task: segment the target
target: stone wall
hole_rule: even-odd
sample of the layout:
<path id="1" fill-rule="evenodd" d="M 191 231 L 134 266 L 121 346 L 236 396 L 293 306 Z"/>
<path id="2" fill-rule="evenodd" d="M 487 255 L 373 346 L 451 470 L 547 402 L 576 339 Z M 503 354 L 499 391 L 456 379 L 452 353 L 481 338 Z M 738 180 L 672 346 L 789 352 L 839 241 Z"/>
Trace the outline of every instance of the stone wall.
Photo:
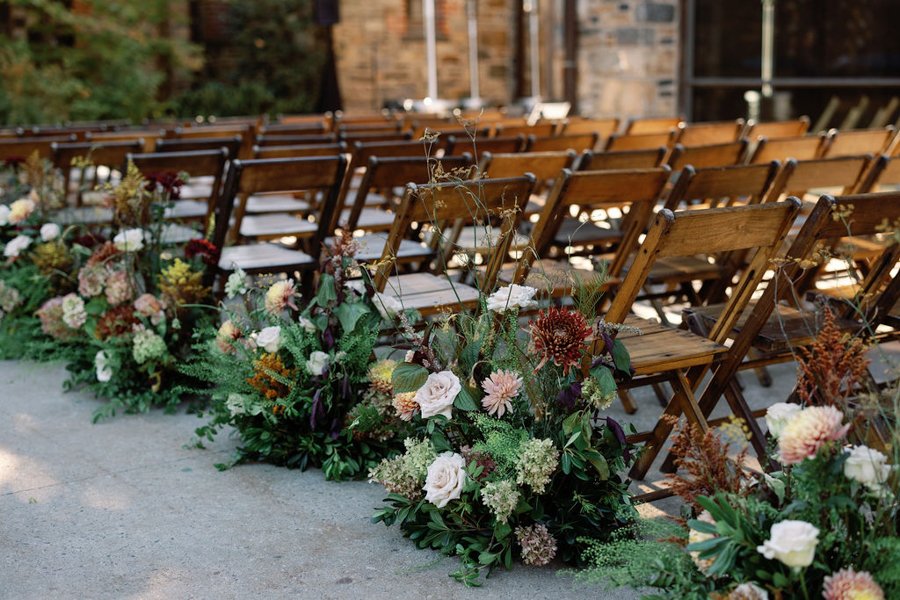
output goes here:
<path id="1" fill-rule="evenodd" d="M 385 102 L 424 97 L 427 93 L 426 49 L 419 14 L 420 0 L 340 0 L 341 22 L 333 29 L 338 74 L 344 106 L 347 111 L 371 111 L 381 108 Z M 478 0 L 480 76 L 481 96 L 494 103 L 509 103 L 512 88 L 513 66 L 512 0 Z M 466 0 L 436 0 L 439 17 L 437 53 L 438 61 L 438 96 L 455 101 L 470 96 Z"/>
<path id="2" fill-rule="evenodd" d="M 578 7 L 579 24 L 578 93 L 580 113 L 587 116 L 668 116 L 677 114 L 677 92 L 679 69 L 679 0 L 579 0 Z"/>

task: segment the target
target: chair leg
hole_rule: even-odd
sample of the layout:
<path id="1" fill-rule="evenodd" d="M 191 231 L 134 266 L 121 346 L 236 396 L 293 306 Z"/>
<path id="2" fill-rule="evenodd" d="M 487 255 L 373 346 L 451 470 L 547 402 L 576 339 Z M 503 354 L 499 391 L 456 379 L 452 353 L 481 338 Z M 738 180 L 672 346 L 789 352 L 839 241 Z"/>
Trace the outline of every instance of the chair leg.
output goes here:
<path id="1" fill-rule="evenodd" d="M 661 407 L 665 408 L 667 404 L 669 396 L 665 392 L 661 384 L 659 383 L 653 383 L 652 388 Z"/>
<path id="2" fill-rule="evenodd" d="M 692 378 L 688 377 L 683 371 L 677 371 L 672 379 L 674 394 L 668 403 L 663 413 L 655 425 L 641 454 L 628 475 L 633 479 L 643 479 L 661 450 L 663 445 L 670 435 L 673 428 L 664 417 L 669 416 L 676 417 L 684 413 L 690 422 L 704 431 L 709 428 L 693 393 L 694 385 L 690 384 L 690 379 L 700 379 L 706 367 L 698 369 Z"/>
<path id="3" fill-rule="evenodd" d="M 627 389 L 619 389 L 617 393 L 620 400 L 626 413 L 629 414 L 633 414 L 637 411 L 637 407 L 632 397 Z"/>
<path id="4" fill-rule="evenodd" d="M 754 369 L 757 379 L 762 387 L 771 387 L 773 382 L 771 375 L 765 366 L 760 367 L 755 367 Z M 751 361 L 758 356 L 758 352 L 752 348 L 748 353 L 748 357 Z"/>

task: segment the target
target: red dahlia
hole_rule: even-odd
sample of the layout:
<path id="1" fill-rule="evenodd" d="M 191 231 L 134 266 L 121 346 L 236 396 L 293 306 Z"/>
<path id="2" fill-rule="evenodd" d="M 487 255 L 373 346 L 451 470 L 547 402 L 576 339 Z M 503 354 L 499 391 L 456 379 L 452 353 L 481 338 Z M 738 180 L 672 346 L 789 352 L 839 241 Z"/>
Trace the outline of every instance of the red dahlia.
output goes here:
<path id="1" fill-rule="evenodd" d="M 581 313 L 564 308 L 552 307 L 547 310 L 541 312 L 537 320 L 531 324 L 532 343 L 541 360 L 537 367 L 538 370 L 550 361 L 563 368 L 564 374 L 568 374 L 570 368 L 578 365 L 585 342 L 593 331 Z"/>

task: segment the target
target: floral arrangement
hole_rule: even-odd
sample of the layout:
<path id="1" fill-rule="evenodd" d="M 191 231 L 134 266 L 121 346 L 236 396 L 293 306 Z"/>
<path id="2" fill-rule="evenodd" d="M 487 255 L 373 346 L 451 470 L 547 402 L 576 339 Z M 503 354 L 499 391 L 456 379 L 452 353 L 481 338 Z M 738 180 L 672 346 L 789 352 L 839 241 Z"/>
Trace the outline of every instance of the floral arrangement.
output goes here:
<path id="1" fill-rule="evenodd" d="M 433 548 L 461 558 L 462 568 L 452 576 L 469 585 L 477 585 L 481 573 L 501 566 L 510 567 L 516 558 L 526 565 L 544 566 L 553 560 L 578 561 L 581 535 L 610 533 L 636 517 L 622 474 L 633 458 L 621 425 L 601 414 L 616 396 L 616 378 L 631 376 L 627 351 L 602 321 L 592 322 L 594 302 L 579 302 L 580 308 L 550 306 L 525 327 L 520 326 L 520 310 L 534 308 L 535 289 L 516 285 L 501 288 L 485 299 L 479 314 L 451 314 L 429 325 L 422 334 L 414 330 L 401 313 L 397 320 L 407 358 L 392 371 L 395 414 L 412 424 L 416 433 L 405 440 L 405 454 L 383 460 L 370 474 L 370 480 L 382 484 L 388 493 L 384 506 L 375 513 L 372 521 L 395 525 L 421 548 Z M 598 334 L 607 341 L 604 355 L 589 357 L 589 339 Z"/>
<path id="2" fill-rule="evenodd" d="M 369 295 L 348 278 L 358 269 L 354 259 L 355 245 L 349 238 L 338 238 L 334 248 L 326 250 L 317 289 L 311 298 L 303 298 L 294 280 L 263 281 L 255 287 L 239 269 L 228 280 L 220 327 L 197 345 L 197 358 L 183 370 L 210 385 L 197 391 L 210 397 L 209 423 L 196 431 L 200 439 L 210 439 L 226 425 L 234 428 L 242 440 L 235 461 L 260 460 L 295 468 L 321 467 L 327 479 L 345 479 L 361 476 L 400 447 L 409 425 L 395 415 L 392 406 L 394 361 L 372 359 L 382 320 Z"/>
<path id="3" fill-rule="evenodd" d="M 822 598 L 829 600 L 900 598 L 900 545 L 897 495 L 900 488 L 895 458 L 863 443 L 871 435 L 860 416 L 862 408 L 849 391 L 857 388 L 866 365 L 859 342 L 838 334 L 833 318 L 828 317 L 816 343 L 801 355 L 798 394 L 819 404 L 777 403 L 767 410 L 766 421 L 771 440 L 771 459 L 778 467 L 771 473 L 752 474 L 745 469 L 743 451 L 735 457 L 728 450 L 739 435 L 724 430 L 704 433 L 687 426 L 679 432 L 672 450 L 681 473 L 673 476 L 673 490 L 686 500 L 693 516 L 666 536 L 622 538 L 615 543 L 593 542 L 586 556 L 597 577 L 611 577 L 616 584 L 655 588 L 651 598 L 716 598 L 732 600 L 765 600 L 771 598 Z M 812 394 L 810 381 L 827 381 Z"/>
<path id="4" fill-rule="evenodd" d="M 113 239 L 81 225 L 64 229 L 52 222 L 41 222 L 37 203 L 24 199 L 12 203 L 7 219 L 18 231 L 3 247 L 6 263 L 0 274 L 7 317 L 3 322 L 6 340 L 17 339 L 20 354 L 36 358 L 63 358 L 71 375 L 67 387 L 86 385 L 109 402 L 96 412 L 95 419 L 114 414 L 117 408 L 141 412 L 153 405 L 172 406 L 182 398 L 182 378 L 175 367 L 191 349 L 193 332 L 202 321 L 210 291 L 203 281 L 205 268 L 217 259 L 216 249 L 204 239 L 192 240 L 181 248 L 163 243 L 163 212 L 178 192 L 179 178 L 145 180 L 132 164 L 119 186 L 107 188 L 114 213 Z M 3 344 L 4 355 L 16 352 Z"/>

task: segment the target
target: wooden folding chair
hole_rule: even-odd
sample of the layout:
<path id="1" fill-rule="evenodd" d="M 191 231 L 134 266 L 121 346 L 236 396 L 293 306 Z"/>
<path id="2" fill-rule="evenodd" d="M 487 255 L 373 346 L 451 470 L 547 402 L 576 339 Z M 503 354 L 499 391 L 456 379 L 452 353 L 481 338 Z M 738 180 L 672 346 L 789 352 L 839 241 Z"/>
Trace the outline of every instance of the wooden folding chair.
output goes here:
<path id="1" fill-rule="evenodd" d="M 491 294 L 526 202 L 532 191 L 536 179 L 529 174 L 520 177 L 505 179 L 482 179 L 431 184 L 423 186 L 409 185 L 397 213 L 397 217 L 374 275 L 375 291 L 396 298 L 405 308 L 415 309 L 424 315 L 476 307 L 482 294 Z M 464 222 L 483 227 L 491 227 L 499 221 L 501 230 L 496 245 L 484 253 L 484 268 L 479 271 L 475 287 L 453 281 L 447 267 L 447 256 L 438 255 L 435 266 L 435 273 L 418 273 L 391 275 L 395 268 L 397 254 L 402 240 L 408 238 L 413 222 L 430 224 L 432 244 L 454 245 L 458 222 Z"/>
<path id="2" fill-rule="evenodd" d="M 665 208 L 659 212 L 616 295 L 605 317 L 606 323 L 631 325 L 642 329 L 643 335 L 625 333 L 618 336 L 628 350 L 635 376 L 623 389 L 667 381 L 673 386 L 674 394 L 667 404 L 664 414 L 673 415 L 685 414 L 692 423 L 704 431 L 708 428 L 706 418 L 700 409 L 694 395 L 708 369 L 729 352 L 725 344 L 734 325 L 748 303 L 785 238 L 800 206 L 796 201 L 781 202 L 673 213 Z M 706 335 L 665 327 L 630 315 L 633 304 L 643 288 L 654 263 L 660 259 L 701 254 L 718 254 L 738 251 L 745 252 L 752 256 L 740 279 L 734 286 L 720 317 Z M 645 432 L 629 437 L 632 442 L 645 441 L 645 447 L 631 473 L 632 478 L 642 479 L 671 431 L 660 420 L 651 432 Z M 603 350 L 604 340 L 599 336 L 594 342 L 594 356 Z"/>
<path id="3" fill-rule="evenodd" d="M 180 127 L 174 130 L 173 137 L 177 139 L 212 138 L 232 138 L 240 135 L 245 142 L 253 138 L 254 128 L 253 124 L 238 124 L 218 125 L 206 125 L 198 127 Z"/>
<path id="4" fill-rule="evenodd" d="M 525 151 L 528 152 L 546 152 L 572 150 L 577 152 L 586 151 L 594 151 L 599 142 L 599 134 L 595 133 L 588 133 L 586 134 L 567 134 L 555 136 L 543 137 L 529 136 Z"/>
<path id="5" fill-rule="evenodd" d="M 207 186 L 197 186 L 190 190 L 181 198 L 174 200 L 173 206 L 166 211 L 165 218 L 174 220 L 203 221 L 205 230 L 219 200 L 226 166 L 229 156 L 226 149 L 222 148 L 216 150 L 204 150 L 177 152 L 130 154 L 126 157 L 126 161 L 133 162 L 145 177 L 166 173 L 187 173 L 190 178 L 208 178 L 210 182 Z"/>
<path id="6" fill-rule="evenodd" d="M 702 168 L 735 165 L 742 164 L 748 143 L 745 138 L 738 141 L 719 144 L 688 146 L 684 146 L 680 143 L 675 145 L 668 160 L 668 165 L 677 171 L 687 164 L 697 168 Z"/>
<path id="7" fill-rule="evenodd" d="M 126 162 L 126 155 L 141 153 L 144 147 L 143 140 L 121 142 L 93 143 L 82 142 L 78 143 L 53 143 L 53 164 L 62 172 L 67 198 L 71 190 L 73 168 L 78 178 L 75 189 L 75 207 L 82 206 L 83 192 L 94 189 L 101 183 L 109 183 Z M 90 167 L 75 168 L 72 163 L 77 159 L 83 159 L 90 162 Z M 106 176 L 101 176 L 101 170 L 97 167 L 105 167 Z"/>
<path id="8" fill-rule="evenodd" d="M 633 118 L 628 121 L 624 132 L 629 135 L 634 135 L 656 133 L 667 133 L 678 128 L 682 122 L 682 118 L 672 117 L 647 117 L 643 118 Z"/>
<path id="9" fill-rule="evenodd" d="M 565 257 L 553 259 L 551 250 L 576 243 L 571 239 L 561 239 L 561 231 L 570 214 L 570 207 L 577 206 L 582 211 L 618 209 L 625 212 L 620 228 L 604 230 L 590 223 L 580 224 L 593 233 L 592 243 L 608 247 L 617 243 L 617 249 L 608 266 L 610 285 L 615 283 L 631 257 L 671 174 L 669 167 L 651 169 L 573 172 L 565 168 L 557 179 L 532 233 L 532 243 L 523 253 L 515 268 L 504 270 L 500 277 L 506 282 L 529 285 L 553 297 L 563 297 L 571 294 L 573 287 L 597 276 L 596 272 L 584 269 L 576 269 Z"/>
<path id="10" fill-rule="evenodd" d="M 155 143 L 155 152 L 160 153 L 193 151 L 208 150 L 217 150 L 224 147 L 228 152 L 229 159 L 236 159 L 243 145 L 243 137 L 236 135 L 236 136 L 223 138 L 198 138 L 176 139 L 158 138 Z"/>
<path id="11" fill-rule="evenodd" d="M 655 149 L 643 150 L 610 151 L 598 152 L 586 152 L 582 154 L 578 166 L 580 171 L 605 170 L 641 169 L 655 168 L 661 166 L 668 151 L 664 146 Z"/>
<path id="12" fill-rule="evenodd" d="M 149 152 L 153 151 L 155 146 L 155 140 L 160 137 L 165 137 L 166 131 L 159 129 L 129 129 L 125 130 L 92 132 L 85 133 L 84 141 L 92 143 L 100 144 L 112 142 L 130 142 L 142 140 L 144 144 L 144 151 Z"/>
<path id="13" fill-rule="evenodd" d="M 618 118 L 594 119 L 573 119 L 571 118 L 560 124 L 559 132 L 564 135 L 573 135 L 591 133 L 596 133 L 599 139 L 605 139 L 619 131 L 620 121 Z"/>
<path id="14" fill-rule="evenodd" d="M 348 150 L 346 144 L 342 142 L 340 143 L 314 144 L 306 145 L 270 146 L 262 147 L 258 146 L 254 146 L 252 150 L 254 159 L 281 158 L 292 158 L 322 156 L 332 156 L 346 153 Z"/>
<path id="15" fill-rule="evenodd" d="M 578 155 L 573 150 L 550 152 L 527 152 L 502 154 L 484 153 L 479 164 L 479 177 L 498 178 L 508 178 L 521 176 L 525 173 L 530 173 L 536 177 L 534 192 L 525 209 L 525 217 L 538 213 L 541 209 L 544 192 L 564 168 L 573 168 Z"/>
<path id="16" fill-rule="evenodd" d="M 705 146 L 732 143 L 740 139 L 745 126 L 743 118 L 735 121 L 689 123 L 681 123 L 678 127 L 678 132 L 676 136 L 676 142 L 686 147 L 697 146 Z"/>
<path id="17" fill-rule="evenodd" d="M 724 395 L 733 413 L 746 421 L 751 433 L 751 441 L 763 465 L 767 464 L 765 439 L 755 417 L 735 384 L 734 378 L 739 370 L 793 360 L 794 349 L 811 343 L 818 331 L 815 321 L 790 305 L 796 294 L 793 283 L 806 277 L 810 259 L 815 263 L 819 247 L 847 236 L 870 236 L 882 231 L 883 222 L 895 223 L 900 217 L 900 192 L 838 196 L 822 196 L 806 219 L 800 232 L 781 261 L 781 265 L 759 298 L 741 319 L 731 324 L 733 342 L 726 356 L 714 367 L 710 381 L 698 396 L 701 416 L 707 418 Z M 889 275 L 896 263 L 899 247 L 894 244 L 885 246 L 877 269 L 873 270 L 858 289 L 857 299 L 872 297 L 868 303 L 846 302 L 837 316 L 839 326 L 848 333 L 870 336 L 880 322 L 887 319 L 900 294 L 900 279 Z M 699 310 L 691 310 L 685 317 L 693 331 L 708 328 L 708 323 L 719 320 L 720 307 L 712 306 Z M 668 436 L 668 426 L 661 422 L 657 425 L 657 436 Z M 744 361 L 754 348 L 758 354 L 756 358 Z M 664 467 L 671 469 L 670 459 Z M 863 317 L 858 313 L 863 305 Z"/>
<path id="18" fill-rule="evenodd" d="M 466 136 L 447 136 L 445 148 L 445 155 L 450 156 L 469 153 L 478 158 L 488 152 L 495 154 L 515 153 L 523 151 L 527 140 L 524 135 L 520 134 L 516 136 L 504 136 L 472 139 Z"/>
<path id="19" fill-rule="evenodd" d="M 307 122 L 287 123 L 278 123 L 261 126 L 258 130 L 258 135 L 264 136 L 267 135 L 304 135 L 323 134 L 328 131 L 328 126 L 323 118 Z"/>
<path id="20" fill-rule="evenodd" d="M 222 250 L 216 273 L 224 276 L 238 267 L 249 273 L 303 272 L 304 289 L 308 292 L 312 286 L 312 273 L 317 268 L 323 240 L 327 237 L 347 164 L 346 156 L 234 161 L 229 170 L 223 194 L 217 204 L 213 242 Z M 252 195 L 296 190 L 320 190 L 323 197 L 319 203 L 315 223 L 297 218 L 292 227 L 285 227 L 285 217 L 276 218 L 273 228 L 280 230 L 273 235 L 260 223 L 253 237 L 263 239 L 281 236 L 281 230 L 289 229 L 296 242 L 290 247 L 274 243 L 259 243 L 241 244 L 248 236 L 238 236 L 239 245 L 226 246 L 232 211 L 237 197 L 240 202 Z"/>
<path id="21" fill-rule="evenodd" d="M 748 160 L 748 164 L 762 164 L 777 160 L 783 162 L 790 158 L 797 160 L 813 160 L 820 157 L 827 142 L 827 136 L 821 133 L 796 137 L 776 138 L 768 138 L 764 136 L 757 137 L 757 143 Z"/>
<path id="22" fill-rule="evenodd" d="M 831 130 L 829 140 L 823 152 L 822 157 L 830 158 L 870 154 L 891 153 L 896 132 L 892 125 L 884 129 L 845 131 Z"/>
<path id="23" fill-rule="evenodd" d="M 797 137 L 805 135 L 809 129 L 810 124 L 810 120 L 808 116 L 803 116 L 797 119 L 782 121 L 760 122 L 748 121 L 747 126 L 742 136 L 753 139 L 754 137 L 779 138 L 786 138 Z"/>
<path id="24" fill-rule="evenodd" d="M 644 150 L 653 149 L 663 146 L 670 147 L 674 142 L 676 131 L 674 128 L 665 132 L 654 133 L 618 134 L 610 136 L 605 147 L 606 151 Z"/>
<path id="25" fill-rule="evenodd" d="M 387 239 L 387 233 L 397 216 L 396 211 L 390 212 L 369 206 L 372 196 L 377 196 L 379 204 L 396 208 L 394 190 L 418 181 L 429 182 L 439 165 L 441 172 L 461 180 L 469 178 L 476 172 L 470 155 L 465 155 L 458 157 L 444 157 L 439 159 L 420 157 L 390 157 L 386 158 L 370 157 L 368 166 L 350 208 L 335 212 L 332 230 L 343 229 L 366 232 L 353 238 L 359 247 L 355 257 L 360 263 L 373 262 L 382 256 Z M 428 245 L 409 239 L 402 239 L 396 254 L 397 263 L 421 262 L 434 256 L 434 249 Z"/>

